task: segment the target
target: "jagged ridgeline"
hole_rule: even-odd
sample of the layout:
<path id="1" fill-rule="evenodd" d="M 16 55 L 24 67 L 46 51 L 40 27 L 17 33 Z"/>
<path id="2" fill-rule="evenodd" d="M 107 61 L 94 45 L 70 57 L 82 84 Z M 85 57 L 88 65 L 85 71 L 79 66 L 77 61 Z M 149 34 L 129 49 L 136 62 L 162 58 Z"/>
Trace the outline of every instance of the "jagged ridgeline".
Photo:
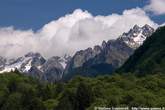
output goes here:
<path id="1" fill-rule="evenodd" d="M 90 47 L 87 49 L 78 51 L 72 56 L 67 55 L 61 56 L 53 56 L 49 58 L 44 58 L 40 53 L 36 52 L 30 52 L 22 56 L 10 59 L 11 58 L 0 57 L 0 73 L 9 72 L 14 69 L 17 68 L 17 70 L 24 74 L 37 78 L 44 81 L 53 82 L 57 82 L 61 80 L 68 80 L 72 78 L 76 75 L 88 76 L 89 77 L 94 77 L 98 75 L 109 74 L 111 74 L 118 68 L 128 59 L 130 55 L 132 55 L 135 49 L 142 45 L 146 38 L 150 36 L 154 31 L 154 29 L 148 25 L 147 24 L 141 27 L 137 25 L 136 25 L 127 32 L 124 33 L 117 38 L 117 39 L 105 41 L 102 42 L 102 45 L 97 45 L 93 47 L 94 48 Z"/>
<path id="2" fill-rule="evenodd" d="M 0 73 L 3 73 L 12 71 L 16 69 L 20 72 L 29 76 L 31 76 L 35 78 L 37 78 L 44 81 L 54 82 L 58 81 L 62 78 L 63 72 L 68 61 L 69 61 L 70 57 L 66 55 L 62 57 L 54 56 L 47 59 L 43 57 L 40 53 L 29 52 L 23 56 L 16 58 L 10 59 L 2 57 L 0 57 Z"/>
<path id="3" fill-rule="evenodd" d="M 118 71 L 119 72 L 132 72 L 142 74 L 149 73 L 147 74 L 158 73 L 164 73 L 165 71 L 165 26 L 157 29 L 155 33 L 145 41 L 143 45 L 135 51 L 135 52 L 125 63 Z"/>
<path id="4" fill-rule="evenodd" d="M 63 79 L 70 79 L 74 76 L 80 74 L 78 75 L 87 76 L 94 76 L 106 74 L 111 74 L 118 68 L 122 65 L 123 65 L 125 61 L 129 58 L 129 56 L 133 54 L 134 50 L 138 48 L 141 44 L 142 45 L 146 38 L 151 36 L 154 31 L 154 29 L 148 25 L 147 24 L 142 27 L 140 27 L 137 25 L 136 25 L 131 29 L 127 32 L 124 33 L 116 39 L 114 40 L 110 40 L 106 42 L 104 41 L 103 40 L 102 45 L 98 45 L 93 48 L 89 48 L 85 50 L 78 51 L 72 58 L 67 67 L 65 70 L 65 73 Z"/>

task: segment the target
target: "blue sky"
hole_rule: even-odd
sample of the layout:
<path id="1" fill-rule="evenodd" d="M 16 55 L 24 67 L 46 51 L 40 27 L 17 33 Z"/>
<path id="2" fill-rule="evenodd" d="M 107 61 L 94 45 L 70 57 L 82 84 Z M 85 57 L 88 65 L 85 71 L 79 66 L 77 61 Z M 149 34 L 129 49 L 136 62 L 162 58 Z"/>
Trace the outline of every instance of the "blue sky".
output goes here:
<path id="1" fill-rule="evenodd" d="M 129 9 L 137 7 L 141 7 L 141 8 L 148 4 L 150 2 L 147 0 L 0 0 L 0 27 L 13 26 L 18 29 L 30 29 L 37 30 L 47 23 L 60 17 L 65 15 L 65 14 L 73 12 L 75 9 L 79 8 L 84 10 L 88 10 L 91 14 L 96 15 L 108 15 L 114 13 L 122 13 L 124 9 Z M 155 15 L 150 15 L 150 18 L 159 24 L 163 23 L 165 18 L 165 15 L 159 15 L 153 16 Z"/>
<path id="2" fill-rule="evenodd" d="M 116 39 L 125 32 L 127 32 L 135 25 L 144 26 L 146 23 L 155 29 L 161 25 L 165 25 L 165 0 L 0 0 L 0 42 L 1 40 L 0 49 L 0 56 L 10 57 L 17 56 L 21 56 L 29 52 L 38 52 L 47 58 L 55 55 L 62 56 L 66 54 L 73 55 L 77 51 L 81 50 L 101 44 L 103 40 L 107 41 L 112 39 Z"/>

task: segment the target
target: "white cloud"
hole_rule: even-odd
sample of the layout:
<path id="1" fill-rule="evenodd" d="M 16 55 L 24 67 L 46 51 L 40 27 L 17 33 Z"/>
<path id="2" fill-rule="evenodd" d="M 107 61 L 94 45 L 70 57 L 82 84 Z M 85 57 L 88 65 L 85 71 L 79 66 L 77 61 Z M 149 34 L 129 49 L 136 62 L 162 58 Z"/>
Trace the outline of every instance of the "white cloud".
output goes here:
<path id="1" fill-rule="evenodd" d="M 165 14 L 165 0 L 150 0 L 150 1 L 149 5 L 148 5 L 143 8 L 147 11 L 152 12 L 157 15 Z"/>
<path id="2" fill-rule="evenodd" d="M 159 26 L 165 26 L 165 23 L 163 23 Z"/>
<path id="3" fill-rule="evenodd" d="M 113 14 L 106 16 L 94 16 L 87 11 L 83 11 L 80 9 L 75 10 L 74 12 L 51 22 L 47 24 L 43 27 L 37 32 L 33 32 L 32 30 L 28 30 L 24 31 L 20 30 L 16 30 L 12 27 L 2 28 L 0 28 L 0 42 L 1 40 L 0 49 L 0 55 L 3 56 L 13 57 L 14 56 L 20 56 L 30 51 L 39 52 L 44 55 L 44 56 L 49 57 L 56 55 L 61 56 L 65 54 L 74 54 L 76 51 L 90 47 L 100 44 L 104 40 L 114 39 L 116 38 L 124 32 L 126 32 L 136 24 L 140 26 L 142 26 L 146 24 L 148 24 L 154 27 L 157 27 L 157 24 L 152 21 L 146 14 L 143 10 L 139 8 L 134 8 L 136 9 L 125 10 L 122 15 L 118 14 Z"/>

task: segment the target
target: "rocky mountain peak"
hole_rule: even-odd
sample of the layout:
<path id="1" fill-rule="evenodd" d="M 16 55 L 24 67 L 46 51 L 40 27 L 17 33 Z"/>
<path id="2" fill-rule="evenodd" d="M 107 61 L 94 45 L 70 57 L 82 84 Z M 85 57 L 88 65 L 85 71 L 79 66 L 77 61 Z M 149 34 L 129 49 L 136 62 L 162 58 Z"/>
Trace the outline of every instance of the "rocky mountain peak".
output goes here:
<path id="1" fill-rule="evenodd" d="M 0 70 L 4 68 L 6 61 L 6 59 L 4 57 L 0 56 Z"/>
<path id="2" fill-rule="evenodd" d="M 154 31 L 154 30 L 150 25 L 146 24 L 141 28 L 144 29 L 150 30 Z"/>
<path id="3" fill-rule="evenodd" d="M 123 34 L 120 39 L 122 39 L 126 44 L 132 48 L 136 49 L 137 48 L 141 45 L 142 45 L 144 41 L 145 41 L 147 37 L 151 36 L 154 31 L 154 28 L 153 28 L 147 24 L 141 27 L 137 25 L 136 25 L 126 33 L 123 33 Z"/>
<path id="4" fill-rule="evenodd" d="M 40 53 L 36 52 L 37 53 L 33 52 L 30 52 L 26 54 L 23 56 L 28 57 L 42 57 Z"/>
<path id="5" fill-rule="evenodd" d="M 103 40 L 102 44 L 102 48 L 106 48 L 107 45 L 105 40 L 104 42 Z"/>
<path id="6" fill-rule="evenodd" d="M 137 25 L 134 25 L 133 29 L 132 30 L 136 32 L 136 31 L 140 31 L 141 29 L 141 27 Z"/>
<path id="7" fill-rule="evenodd" d="M 101 53 L 102 49 L 101 46 L 97 45 L 95 46 L 94 46 L 93 50 L 94 54 L 96 54 L 97 56 L 97 54 Z"/>
<path id="8" fill-rule="evenodd" d="M 155 31 L 154 28 L 153 28 L 147 24 L 143 26 L 142 29 L 143 30 L 142 34 L 146 36 L 151 36 L 154 31 Z"/>

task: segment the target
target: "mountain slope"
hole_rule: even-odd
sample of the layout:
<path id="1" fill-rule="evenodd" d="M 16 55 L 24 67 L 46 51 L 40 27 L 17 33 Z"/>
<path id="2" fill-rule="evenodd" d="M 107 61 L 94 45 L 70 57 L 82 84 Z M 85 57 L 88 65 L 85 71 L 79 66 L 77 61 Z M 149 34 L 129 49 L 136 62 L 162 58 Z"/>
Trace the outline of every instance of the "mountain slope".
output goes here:
<path id="1" fill-rule="evenodd" d="M 129 57 L 129 56 L 133 54 L 134 50 L 139 47 L 143 43 L 145 39 L 151 35 L 154 31 L 154 29 L 148 25 L 144 25 L 143 27 L 140 27 L 136 25 L 126 33 L 123 33 L 120 37 L 115 40 L 111 40 L 107 41 L 108 42 L 103 41 L 101 46 L 98 45 L 93 48 L 94 49 L 90 48 L 83 50 L 79 51 L 75 54 L 71 60 L 71 61 L 67 66 L 66 71 L 65 69 L 64 79 L 69 79 L 74 76 L 80 74 L 78 75 L 89 76 L 94 76 L 102 74 L 110 74 L 116 69 L 122 65 Z"/>
<path id="2" fill-rule="evenodd" d="M 162 28 L 157 29 L 157 31 L 150 37 L 146 40 L 142 46 L 135 51 L 135 52 L 126 62 L 118 71 L 121 72 L 133 72 L 142 74 L 149 73 L 164 73 L 165 69 L 165 27 L 160 27 Z"/>

